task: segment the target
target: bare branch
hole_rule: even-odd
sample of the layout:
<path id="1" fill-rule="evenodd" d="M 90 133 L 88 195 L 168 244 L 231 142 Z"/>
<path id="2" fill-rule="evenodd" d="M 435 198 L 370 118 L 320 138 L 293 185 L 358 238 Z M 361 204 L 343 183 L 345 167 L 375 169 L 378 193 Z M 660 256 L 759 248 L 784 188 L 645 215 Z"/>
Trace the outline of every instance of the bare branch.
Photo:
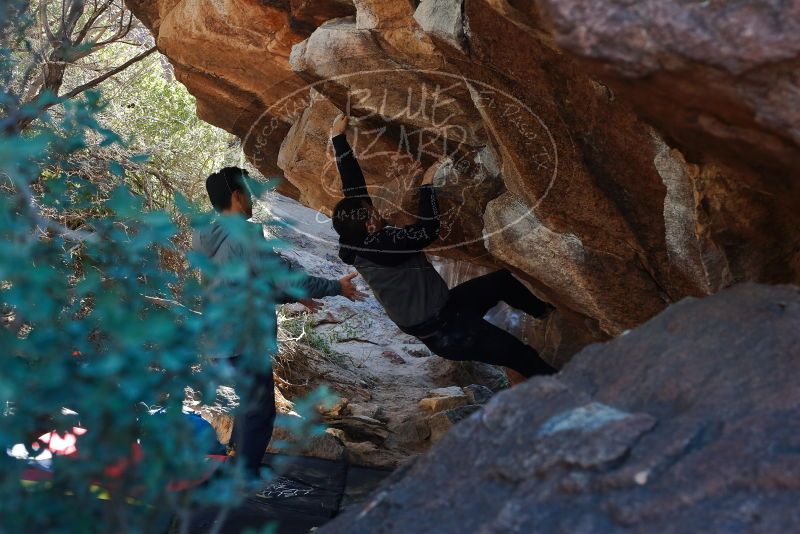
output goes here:
<path id="1" fill-rule="evenodd" d="M 169 193 L 174 193 L 174 187 L 170 182 L 167 176 L 159 170 L 153 167 L 145 167 L 143 170 L 157 179 L 162 185 Z"/>
<path id="2" fill-rule="evenodd" d="M 107 0 L 104 4 L 98 7 L 97 1 L 94 4 L 94 9 L 91 15 L 87 20 L 82 29 L 81 29 L 73 42 L 76 44 L 83 43 L 89 31 L 97 21 L 108 9 L 112 4 L 114 0 Z"/>
<path id="3" fill-rule="evenodd" d="M 98 85 L 109 78 L 123 71 L 132 65 L 144 59 L 156 51 L 157 47 L 154 46 L 148 50 L 106 73 L 76 88 L 60 97 L 60 99 L 70 99 Z"/>
<path id="4" fill-rule="evenodd" d="M 56 42 L 56 38 L 49 26 L 49 21 L 47 15 L 47 9 L 50 3 L 49 0 L 42 0 L 39 6 L 39 15 L 40 23 L 45 32 L 47 39 L 50 44 L 54 46 Z"/>
<path id="5" fill-rule="evenodd" d="M 71 4 L 68 11 L 65 23 L 60 34 L 61 45 L 75 45 L 71 42 L 70 38 L 74 31 L 76 26 L 84 12 L 85 8 L 85 0 L 72 0 Z"/>
<path id="6" fill-rule="evenodd" d="M 177 306 L 185 309 L 191 313 L 198 315 L 202 315 L 202 313 L 198 311 L 194 310 L 179 302 L 178 301 L 140 294 L 142 296 L 146 299 L 153 301 L 162 305 L 168 305 Z"/>
<path id="7" fill-rule="evenodd" d="M 29 217 L 34 225 L 38 228 L 45 230 L 50 230 L 68 240 L 83 242 L 91 242 L 96 240 L 97 236 L 90 232 L 76 230 L 72 230 L 59 224 L 55 221 L 41 216 L 39 212 L 39 208 L 30 187 L 27 183 L 18 183 L 14 185 L 17 193 L 28 208 L 29 212 Z"/>
<path id="8" fill-rule="evenodd" d="M 119 29 L 113 36 L 106 40 L 98 42 L 93 44 L 93 49 L 99 48 L 103 46 L 107 45 L 120 40 L 127 36 L 133 26 L 134 19 L 132 13 L 130 13 L 127 24 L 122 24 L 124 21 L 125 13 L 123 12 L 121 16 Z"/>

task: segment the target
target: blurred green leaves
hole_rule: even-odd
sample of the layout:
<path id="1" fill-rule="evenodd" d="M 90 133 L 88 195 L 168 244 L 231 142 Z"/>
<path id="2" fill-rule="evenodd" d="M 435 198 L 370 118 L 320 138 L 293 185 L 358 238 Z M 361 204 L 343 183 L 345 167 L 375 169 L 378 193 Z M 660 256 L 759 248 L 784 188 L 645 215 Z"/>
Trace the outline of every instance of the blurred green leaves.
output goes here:
<path id="1" fill-rule="evenodd" d="M 258 250 L 238 264 L 218 267 L 197 254 L 189 254 L 190 267 L 202 273 L 202 284 L 193 273 L 182 278 L 163 266 L 164 252 L 184 254 L 174 240 L 182 225 L 189 229 L 208 224 L 210 216 L 197 208 L 198 192 L 187 186 L 183 194 L 158 196 L 164 202 L 154 203 L 151 188 L 155 174 L 168 170 L 189 184 L 220 161 L 213 149 L 201 159 L 204 147 L 218 147 L 225 136 L 196 120 L 193 101 L 185 91 L 151 71 L 132 79 L 134 91 L 149 91 L 152 97 L 143 108 L 95 91 L 61 104 L 23 136 L 9 127 L 15 119 L 53 102 L 54 94 L 45 94 L 28 109 L 14 108 L 12 99 L 0 97 L 0 343 L 0 445 L 3 451 L 18 443 L 28 446 L 40 435 L 53 431 L 62 435 L 77 426 L 88 430 L 78 438 L 77 456 L 55 456 L 52 461 L 52 478 L 49 483 L 21 484 L 27 463 L 0 452 L 0 532 L 153 532 L 174 516 L 206 502 L 230 506 L 242 497 L 243 475 L 233 468 L 203 491 L 170 492 L 169 482 L 194 478 L 206 468 L 206 439 L 198 436 L 182 411 L 185 387 L 191 384 L 208 396 L 232 379 L 226 366 L 210 365 L 202 356 L 231 354 L 235 347 L 250 356 L 236 378 L 238 388 L 249 389 L 250 371 L 267 367 L 275 350 L 275 286 L 291 283 L 278 263 L 261 262 Z M 24 1 L 11 0 L 0 6 L 0 43 L 24 44 Z M 85 153 L 92 144 L 120 157 L 105 160 L 107 173 L 120 179 L 111 187 L 90 178 Z M 255 225 L 230 219 L 232 238 L 252 243 Z M 321 430 L 309 417 L 290 422 L 296 432 L 313 434 Z M 298 413 L 311 413 L 327 394 L 320 392 L 295 408 Z M 0 65 L 13 65 L 14 52 L 9 44 L 0 44 Z M 217 299 L 211 286 L 216 279 L 232 282 L 235 287 L 219 285 Z M 265 251 L 274 244 L 258 238 L 257 245 Z M 188 143 L 187 130 L 198 133 Z M 108 500 L 97 499 L 99 487 Z"/>

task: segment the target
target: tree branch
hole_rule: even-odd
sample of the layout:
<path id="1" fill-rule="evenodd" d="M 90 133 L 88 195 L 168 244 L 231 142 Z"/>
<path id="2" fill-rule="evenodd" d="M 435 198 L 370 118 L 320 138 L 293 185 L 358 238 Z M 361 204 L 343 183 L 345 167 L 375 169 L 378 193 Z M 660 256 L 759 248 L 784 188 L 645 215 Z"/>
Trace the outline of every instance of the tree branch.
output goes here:
<path id="1" fill-rule="evenodd" d="M 49 0 L 42 0 L 42 1 L 39 7 L 39 13 L 40 23 L 44 30 L 48 41 L 52 46 L 56 42 L 56 38 L 49 26 L 49 22 L 47 16 L 47 9 L 49 5 Z"/>
<path id="2" fill-rule="evenodd" d="M 85 10 L 85 0 L 72 0 L 66 18 L 65 24 L 60 35 L 61 39 L 60 40 L 66 45 L 72 44 L 70 38 Z"/>
<path id="3" fill-rule="evenodd" d="M 74 98 L 83 92 L 96 86 L 113 76 L 123 71 L 132 65 L 144 59 L 157 50 L 155 46 L 144 52 L 136 56 L 135 57 L 112 70 L 86 83 L 59 97 L 59 99 L 64 100 Z"/>
<path id="4" fill-rule="evenodd" d="M 75 44 L 81 43 L 85 40 L 86 36 L 95 23 L 106 10 L 110 7 L 114 0 L 107 0 L 107 2 L 101 6 L 98 7 L 96 2 L 93 12 L 78 34 L 75 40 Z"/>
<path id="5" fill-rule="evenodd" d="M 183 304 L 177 301 L 163 298 L 140 294 L 140 295 L 146 299 L 153 301 L 162 305 L 171 305 L 180 307 L 185 309 L 191 313 L 198 315 L 202 315 L 202 313 L 198 311 L 194 310 Z"/>

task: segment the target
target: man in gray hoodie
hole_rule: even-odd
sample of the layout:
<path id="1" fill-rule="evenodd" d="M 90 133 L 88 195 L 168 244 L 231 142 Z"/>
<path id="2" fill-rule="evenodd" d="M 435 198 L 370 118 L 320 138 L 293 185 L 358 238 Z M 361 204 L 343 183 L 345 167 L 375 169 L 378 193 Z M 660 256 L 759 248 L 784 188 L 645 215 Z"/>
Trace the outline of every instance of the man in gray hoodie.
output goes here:
<path id="1" fill-rule="evenodd" d="M 232 273 L 246 265 L 247 275 L 269 288 L 268 294 L 273 303 L 301 302 L 314 309 L 319 305 L 311 299 L 340 295 L 354 301 L 366 298 L 351 281 L 358 273 L 353 273 L 337 281 L 311 276 L 297 270 L 270 248 L 264 239 L 259 224 L 237 224 L 252 217 L 252 200 L 245 181 L 247 171 L 230 166 L 208 177 L 206 187 L 211 203 L 220 216 L 210 225 L 194 233 L 191 247 L 209 259 L 217 267 L 217 279 L 206 281 L 209 289 L 209 298 L 228 299 L 242 296 L 243 286 L 241 279 L 237 280 L 235 274 L 226 275 L 226 269 Z M 243 330 L 231 316 L 220 317 L 214 329 L 215 347 L 230 347 L 222 354 L 208 354 L 211 358 L 226 359 L 233 365 L 251 372 L 249 391 L 240 392 L 240 404 L 235 419 L 231 440 L 247 471 L 254 476 L 258 474 L 265 451 L 271 437 L 276 413 L 271 358 L 277 347 L 277 321 L 274 307 L 264 310 L 246 310 L 246 313 L 269 313 L 267 332 L 255 332 L 256 335 L 272 336 L 267 343 L 269 354 L 243 354 L 244 337 L 254 334 Z M 224 220 L 225 217 L 236 217 L 240 220 Z"/>

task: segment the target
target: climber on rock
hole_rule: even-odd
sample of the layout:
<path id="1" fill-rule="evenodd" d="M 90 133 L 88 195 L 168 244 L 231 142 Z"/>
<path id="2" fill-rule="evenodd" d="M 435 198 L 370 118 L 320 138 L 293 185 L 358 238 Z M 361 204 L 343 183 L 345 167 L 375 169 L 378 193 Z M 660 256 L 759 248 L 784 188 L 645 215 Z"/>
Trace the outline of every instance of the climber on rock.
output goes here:
<path id="1" fill-rule="evenodd" d="M 341 114 L 333 123 L 331 136 L 345 198 L 335 206 L 332 217 L 333 227 L 339 235 L 339 256 L 345 263 L 355 266 L 391 319 L 406 333 L 416 337 L 434 353 L 446 359 L 478 361 L 510 368 L 526 377 L 555 373 L 554 369 L 540 358 L 536 350 L 484 319 L 489 309 L 502 301 L 535 317 L 543 317 L 552 307 L 537 298 L 506 269 L 471 280 L 450 290 L 422 250 L 438 238 L 440 224 L 438 206 L 433 180 L 441 162 L 430 167 L 424 174 L 419 192 L 419 213 L 416 223 L 401 228 L 389 225 L 374 206 L 368 193 L 364 176 L 346 137 L 349 118 Z"/>
<path id="2" fill-rule="evenodd" d="M 320 304 L 312 299 L 341 295 L 353 301 L 363 300 L 366 296 L 358 290 L 352 281 L 357 273 L 350 274 L 337 281 L 310 276 L 297 270 L 265 244 L 261 224 L 245 224 L 243 235 L 230 231 L 230 225 L 222 224 L 222 217 L 239 217 L 249 220 L 252 216 L 252 199 L 246 183 L 247 171 L 230 166 L 208 177 L 206 186 L 210 201 L 220 216 L 210 225 L 194 233 L 191 247 L 206 256 L 221 269 L 220 278 L 224 277 L 226 268 L 235 270 L 237 263 L 246 265 L 251 277 L 273 275 L 268 269 L 283 266 L 291 275 L 294 291 L 284 286 L 273 287 L 274 302 L 281 303 L 298 301 L 315 310 Z M 231 441 L 248 474 L 257 478 L 264 453 L 271 438 L 276 412 L 270 354 L 243 355 L 235 348 L 232 353 L 208 355 L 213 358 L 224 359 L 234 366 L 252 373 L 251 387 L 241 395 L 240 408 L 236 414 Z M 206 281 L 209 287 L 216 287 L 216 292 L 209 291 L 218 298 L 236 298 L 236 284 L 225 280 Z M 236 339 L 239 325 L 226 323 L 214 325 L 215 336 L 229 336 L 232 347 L 241 344 Z M 305 294 L 305 300 L 298 298 L 298 289 Z M 275 309 L 261 311 L 275 316 Z M 277 346 L 277 340 L 272 340 L 271 346 Z M 269 335 L 275 336 L 276 328 Z"/>

